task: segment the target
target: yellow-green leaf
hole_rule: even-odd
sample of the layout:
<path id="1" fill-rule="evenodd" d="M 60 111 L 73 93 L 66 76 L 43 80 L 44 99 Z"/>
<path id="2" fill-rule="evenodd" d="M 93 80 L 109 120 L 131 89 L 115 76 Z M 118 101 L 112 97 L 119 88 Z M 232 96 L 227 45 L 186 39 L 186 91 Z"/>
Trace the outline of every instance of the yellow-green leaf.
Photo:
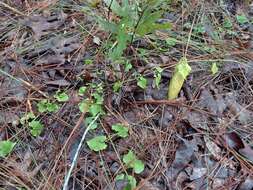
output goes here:
<path id="1" fill-rule="evenodd" d="M 190 73 L 191 71 L 191 67 L 190 67 L 186 58 L 187 57 L 182 57 L 176 66 L 174 73 L 171 80 L 170 81 L 168 93 L 168 97 L 169 99 L 173 99 L 177 98 L 178 95 L 182 87 L 185 80 Z"/>
<path id="2" fill-rule="evenodd" d="M 213 64 L 212 62 L 211 71 L 214 76 L 218 71 L 218 67 L 216 63 L 214 62 Z"/>

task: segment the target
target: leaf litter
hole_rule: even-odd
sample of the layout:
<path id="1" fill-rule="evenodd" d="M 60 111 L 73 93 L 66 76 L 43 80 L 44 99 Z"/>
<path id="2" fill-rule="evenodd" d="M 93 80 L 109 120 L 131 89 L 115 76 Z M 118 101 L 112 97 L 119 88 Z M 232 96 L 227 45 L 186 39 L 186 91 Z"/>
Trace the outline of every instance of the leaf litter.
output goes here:
<path id="1" fill-rule="evenodd" d="M 89 87 L 90 83 L 104 82 L 105 106 L 106 113 L 87 136 L 88 142 L 83 145 L 68 189 L 116 189 L 123 190 L 129 186 L 129 178 L 136 189 L 156 190 L 169 189 L 219 189 L 223 188 L 247 190 L 253 188 L 252 169 L 253 158 L 252 137 L 253 108 L 251 103 L 252 97 L 252 79 L 253 67 L 251 59 L 250 46 L 249 23 L 242 17 L 238 17 L 242 6 L 233 1 L 224 1 L 228 13 L 208 13 L 221 8 L 216 4 L 207 3 L 206 10 L 200 10 L 206 18 L 193 25 L 193 35 L 189 42 L 187 61 L 191 68 L 175 91 L 171 90 L 173 97 L 181 100 L 175 102 L 167 100 L 169 82 L 173 77 L 174 67 L 184 55 L 182 51 L 185 40 L 184 35 L 189 33 L 187 27 L 182 28 L 177 19 L 193 23 L 192 13 L 202 4 L 197 1 L 193 4 L 172 5 L 173 12 L 168 11 L 159 22 L 170 21 L 174 24 L 171 30 L 163 30 L 134 41 L 124 54 L 130 57 L 131 66 L 128 73 L 122 72 L 126 69 L 118 62 L 113 69 L 112 63 L 100 52 L 107 35 L 94 25 L 94 19 L 79 7 L 87 7 L 87 2 L 75 1 L 76 2 L 61 1 L 65 4 L 45 4 L 43 11 L 35 10 L 25 16 L 18 16 L 1 6 L 3 21 L 0 25 L 0 32 L 4 35 L 0 39 L 0 69 L 17 79 L 22 79 L 36 88 L 29 88 L 16 80 L 0 74 L 0 134 L 1 140 L 15 140 L 15 147 L 6 159 L 1 160 L 0 184 L 5 188 L 12 188 L 43 189 L 43 186 L 61 190 L 65 173 L 72 161 L 83 130 L 86 126 L 85 120 L 77 125 L 80 114 L 78 106 L 82 99 L 91 97 L 94 90 Z M 45 98 L 40 95 L 39 90 L 51 96 L 50 102 L 56 100 L 53 96 L 58 90 L 66 92 L 70 98 L 60 103 L 57 111 L 53 113 L 38 113 L 36 102 Z M 36 138 L 30 135 L 28 129 L 19 124 L 19 119 L 27 112 L 33 112 L 44 123 L 43 132 Z M 231 37 L 234 33 L 227 34 L 226 28 L 218 34 L 218 42 L 215 35 L 219 22 L 223 24 L 224 17 L 230 17 L 232 24 L 240 35 Z M 16 7 L 26 13 L 31 2 L 27 0 L 23 8 L 23 2 Z M 92 107 L 91 118 L 102 110 L 95 103 Z M 131 151 L 135 164 L 122 157 Z M 216 48 L 217 54 L 203 51 L 210 49 L 209 45 Z M 117 89 L 113 92 L 112 86 L 114 81 L 119 81 Z M 204 61 L 217 59 L 219 60 L 206 66 Z M 219 40 L 224 40 L 228 47 L 220 47 Z M 79 90 L 82 86 L 88 89 L 80 95 Z M 154 75 L 154 68 L 161 68 L 161 72 Z M 141 57 L 137 52 L 142 48 L 145 56 Z M 142 35 L 144 31 L 140 26 L 136 31 Z M 185 15 L 181 18 L 181 7 L 185 9 Z M 92 141 L 94 134 L 101 138 Z M 139 75 L 131 75 L 133 68 Z M 108 19 L 115 19 L 114 12 Z M 113 124 L 123 124 L 117 127 L 112 128 Z M 98 1 L 98 9 L 103 9 Z M 152 31 L 153 27 L 145 29 Z"/>

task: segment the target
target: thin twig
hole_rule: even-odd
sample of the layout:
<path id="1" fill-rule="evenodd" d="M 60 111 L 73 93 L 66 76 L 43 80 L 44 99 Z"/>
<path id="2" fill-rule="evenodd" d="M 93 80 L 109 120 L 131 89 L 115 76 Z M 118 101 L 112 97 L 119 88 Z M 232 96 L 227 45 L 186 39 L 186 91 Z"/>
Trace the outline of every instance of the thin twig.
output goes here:
<path id="1" fill-rule="evenodd" d="M 25 14 L 16 9 L 1 1 L 0 0 L 0 5 L 3 5 L 4 7 L 9 9 L 18 14 L 22 15 L 23 16 L 27 16 Z"/>

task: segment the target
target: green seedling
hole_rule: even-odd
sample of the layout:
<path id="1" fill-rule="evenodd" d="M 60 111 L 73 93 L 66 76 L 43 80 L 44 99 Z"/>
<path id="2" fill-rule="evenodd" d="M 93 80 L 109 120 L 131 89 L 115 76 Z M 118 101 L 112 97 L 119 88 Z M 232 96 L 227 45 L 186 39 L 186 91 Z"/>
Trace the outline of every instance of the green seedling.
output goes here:
<path id="1" fill-rule="evenodd" d="M 59 105 L 55 103 L 52 103 L 45 99 L 43 100 L 42 100 L 39 102 L 37 104 L 38 111 L 41 113 L 48 112 L 57 112 L 59 109 Z"/>
<path id="2" fill-rule="evenodd" d="M 78 93 L 79 96 L 83 96 L 85 93 L 87 89 L 87 87 L 83 86 L 84 87 L 80 87 Z"/>
<path id="3" fill-rule="evenodd" d="M 105 143 L 107 139 L 106 136 L 97 136 L 93 138 L 92 139 L 87 141 L 87 144 L 90 149 L 94 151 L 99 151 L 103 150 L 107 148 L 107 144 Z"/>
<path id="4" fill-rule="evenodd" d="M 117 91 L 118 93 L 121 88 L 123 83 L 122 81 L 118 81 L 114 83 L 113 86 L 113 90 L 116 94 Z"/>
<path id="5" fill-rule="evenodd" d="M 188 62 L 186 58 L 184 57 L 180 59 L 180 60 L 176 66 L 175 70 L 169 84 L 168 97 L 169 99 L 173 99 L 177 98 L 178 95 L 182 87 L 185 80 L 190 73 L 191 72 L 191 68 L 188 64 Z"/>
<path id="6" fill-rule="evenodd" d="M 112 125 L 112 130 L 114 130 L 118 136 L 124 138 L 128 136 L 128 133 L 129 129 L 125 126 L 119 123 L 117 124 Z"/>
<path id="7" fill-rule="evenodd" d="M 61 102 L 65 102 L 69 100 L 69 96 L 64 92 L 57 91 L 55 95 L 54 94 L 54 99 L 55 97 L 57 101 Z"/>
<path id="8" fill-rule="evenodd" d="M 30 112 L 26 114 L 22 117 L 21 116 L 20 122 L 23 126 L 24 124 L 30 122 L 28 121 L 35 118 L 35 115 L 31 112 Z"/>
<path id="9" fill-rule="evenodd" d="M 219 69 L 216 63 L 214 63 L 216 62 L 212 63 L 211 68 L 212 75 L 215 75 L 218 71 Z"/>
<path id="10" fill-rule="evenodd" d="M 249 19 L 248 21 L 247 17 L 243 14 L 239 15 L 236 15 L 236 19 L 239 24 L 245 24 L 249 22 Z"/>
<path id="11" fill-rule="evenodd" d="M 223 23 L 223 27 L 227 29 L 232 29 L 233 25 L 230 19 L 226 18 Z"/>
<path id="12" fill-rule="evenodd" d="M 90 128 L 88 128 L 93 130 L 97 128 L 98 127 L 98 123 L 97 122 L 93 122 L 94 118 L 95 117 L 89 117 L 85 118 L 85 125 L 88 126 L 90 125 Z"/>
<path id="13" fill-rule="evenodd" d="M 84 113 L 88 112 L 90 107 L 91 101 L 88 99 L 86 99 L 82 101 L 78 104 L 79 110 L 83 113 Z"/>
<path id="14" fill-rule="evenodd" d="M 35 137 L 38 137 L 42 132 L 44 127 L 42 123 L 40 121 L 34 120 L 28 123 L 29 128 L 30 126 L 30 130 L 31 134 Z"/>
<path id="15" fill-rule="evenodd" d="M 135 154 L 134 154 L 132 150 L 128 150 L 130 151 L 125 155 L 123 157 L 123 161 L 126 165 L 128 168 L 132 168 L 136 174 L 137 174 L 141 173 L 144 169 L 144 165 L 142 161 L 138 159 L 137 158 Z"/>
<path id="16" fill-rule="evenodd" d="M 89 65 L 93 63 L 94 62 L 90 59 L 85 59 L 84 62 L 84 64 Z"/>
<path id="17" fill-rule="evenodd" d="M 117 175 L 115 179 L 116 181 L 121 180 L 127 180 L 128 182 L 128 184 L 122 189 L 125 190 L 134 190 L 132 189 L 136 188 L 137 183 L 135 178 L 132 176 L 130 175 L 120 174 L 118 175 Z"/>
<path id="18" fill-rule="evenodd" d="M 138 78 L 137 84 L 140 88 L 145 89 L 147 88 L 147 79 L 140 75 Z"/>
<path id="19" fill-rule="evenodd" d="M 167 45 L 170 47 L 172 47 L 176 45 L 177 41 L 177 39 L 169 37 L 170 38 L 168 38 L 165 40 Z"/>
<path id="20" fill-rule="evenodd" d="M 9 155 L 12 151 L 16 144 L 16 143 L 13 142 L 8 140 L 3 140 L 5 141 L 0 141 L 0 157 L 5 157 Z"/>
<path id="21" fill-rule="evenodd" d="M 159 89 L 159 87 L 161 80 L 162 75 L 161 74 L 163 71 L 163 69 L 159 67 L 155 67 L 154 73 L 154 77 L 155 87 Z"/>

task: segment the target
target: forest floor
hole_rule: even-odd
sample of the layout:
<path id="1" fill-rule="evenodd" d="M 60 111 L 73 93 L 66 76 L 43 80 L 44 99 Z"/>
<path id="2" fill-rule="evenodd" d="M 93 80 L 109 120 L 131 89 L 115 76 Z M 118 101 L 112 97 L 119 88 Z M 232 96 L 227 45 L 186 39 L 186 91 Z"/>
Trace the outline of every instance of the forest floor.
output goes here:
<path id="1" fill-rule="evenodd" d="M 109 52 L 113 52 L 125 38 L 106 31 L 98 22 L 98 18 L 118 22 L 123 18 L 115 14 L 114 4 L 108 7 L 108 1 L 58 0 L 7 0 L 0 3 L 0 189 L 13 190 L 56 190 L 60 189 L 87 190 L 132 190 L 216 189 L 253 190 L 253 27 L 253 2 L 240 0 L 206 1 L 195 0 L 183 1 L 163 1 L 161 6 L 151 11 L 162 11 L 161 17 L 155 23 L 168 23 L 172 26 L 168 29 L 156 30 L 141 36 L 136 33 L 123 50 L 120 61 L 111 59 Z M 186 57 L 191 70 L 184 83 L 176 99 L 168 99 L 169 84 L 175 73 L 175 67 L 182 57 Z M 146 11 L 140 8 L 139 12 Z"/>

